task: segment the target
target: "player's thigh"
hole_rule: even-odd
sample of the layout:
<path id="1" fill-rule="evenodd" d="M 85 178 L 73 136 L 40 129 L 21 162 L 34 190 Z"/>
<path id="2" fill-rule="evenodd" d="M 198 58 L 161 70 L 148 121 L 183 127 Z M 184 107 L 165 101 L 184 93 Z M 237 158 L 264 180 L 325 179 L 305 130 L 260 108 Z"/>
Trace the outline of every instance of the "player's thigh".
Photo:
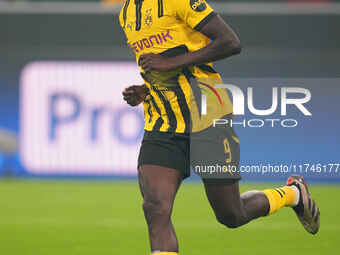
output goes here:
<path id="1" fill-rule="evenodd" d="M 183 139 L 167 133 L 161 132 L 150 132 L 146 131 L 142 143 L 138 159 L 138 167 L 139 181 L 143 197 L 145 202 L 151 203 L 168 201 L 172 202 L 179 186 L 182 180 L 190 175 L 187 156 L 188 156 L 188 148 L 189 148 L 187 139 Z"/>
<path id="2" fill-rule="evenodd" d="M 188 157 L 189 153 L 189 140 L 175 135 L 163 132 L 149 131 L 145 131 L 145 132 L 138 158 L 138 168 L 144 165 L 153 166 L 158 166 L 159 172 L 162 173 L 162 169 L 173 169 L 180 173 L 181 178 L 184 179 L 190 176 L 190 169 Z"/>
<path id="3" fill-rule="evenodd" d="M 182 176 L 180 172 L 175 169 L 157 165 L 149 165 L 145 164 L 140 166 L 138 170 L 139 183 L 144 200 L 144 206 L 147 209 L 161 210 L 165 213 L 169 213 L 171 211 L 175 197 L 179 187 L 182 180 Z"/>

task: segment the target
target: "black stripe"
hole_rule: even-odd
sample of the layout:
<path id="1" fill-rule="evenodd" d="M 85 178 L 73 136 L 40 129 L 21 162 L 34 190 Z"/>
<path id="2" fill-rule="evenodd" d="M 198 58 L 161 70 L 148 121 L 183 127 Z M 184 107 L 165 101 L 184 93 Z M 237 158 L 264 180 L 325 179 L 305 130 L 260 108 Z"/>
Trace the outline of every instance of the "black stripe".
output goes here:
<path id="1" fill-rule="evenodd" d="M 161 117 L 157 117 L 159 118 L 157 119 L 155 124 L 153 128 L 152 127 L 152 131 L 160 131 L 160 129 L 164 122 L 162 118 Z"/>
<path id="2" fill-rule="evenodd" d="M 211 66 L 204 64 L 200 64 L 202 65 L 197 65 L 198 68 L 204 71 L 212 73 L 217 73 Z"/>
<path id="3" fill-rule="evenodd" d="M 141 29 L 141 15 L 142 1 L 140 0 L 135 0 L 136 10 L 136 26 L 135 30 L 138 31 Z"/>
<path id="4" fill-rule="evenodd" d="M 178 82 L 178 87 L 175 87 L 173 90 L 178 100 L 178 104 L 179 104 L 182 115 L 184 119 L 185 124 L 185 128 L 184 133 L 189 133 L 191 130 L 191 117 L 189 107 L 186 101 L 185 96 L 185 95 Z"/>
<path id="5" fill-rule="evenodd" d="M 153 97 L 151 97 L 151 99 L 152 103 L 156 110 L 159 115 L 161 115 L 161 114 L 160 110 Z"/>
<path id="6" fill-rule="evenodd" d="M 149 101 L 147 111 L 150 117 L 148 122 L 151 123 L 153 116 L 151 109 L 151 104 Z"/>
<path id="7" fill-rule="evenodd" d="M 282 199 L 283 196 L 279 190 L 277 189 L 273 189 L 277 192 L 278 192 Z"/>
<path id="8" fill-rule="evenodd" d="M 155 88 L 152 89 L 157 93 L 157 94 L 162 102 L 164 106 L 169 120 L 169 124 L 170 126 L 168 130 L 170 132 L 172 132 L 176 130 L 177 126 L 177 121 L 174 113 L 172 109 L 170 104 L 159 90 Z"/>
<path id="9" fill-rule="evenodd" d="M 163 0 L 158 0 L 158 16 L 159 18 L 163 16 L 164 15 Z"/>
<path id="10" fill-rule="evenodd" d="M 205 25 L 214 17 L 217 15 L 215 12 L 211 12 L 210 14 L 206 16 L 203 20 L 194 27 L 195 30 L 200 31 L 203 27 Z"/>
<path id="11" fill-rule="evenodd" d="M 125 29 L 126 23 L 127 13 L 127 9 L 129 5 L 130 1 L 131 0 L 126 0 L 123 10 L 123 20 L 124 22 L 123 29 Z"/>
<path id="12" fill-rule="evenodd" d="M 164 122 L 162 118 L 161 119 L 161 114 L 160 110 L 153 97 L 151 99 L 153 105 L 155 109 L 159 115 L 159 116 L 156 121 L 152 130 L 155 131 L 159 131 Z"/>
<path id="13" fill-rule="evenodd" d="M 201 90 L 196 79 L 193 74 L 192 74 L 188 68 L 184 68 L 183 70 L 183 74 L 184 74 L 187 80 L 191 87 L 193 93 L 194 99 L 196 103 L 197 104 L 199 117 L 201 117 L 201 111 L 202 95 Z"/>
<path id="14" fill-rule="evenodd" d="M 173 48 L 168 49 L 160 53 L 160 55 L 170 57 L 174 57 L 180 55 L 182 55 L 188 52 L 189 52 L 189 51 L 186 45 L 182 44 L 184 45 L 180 45 Z"/>
<path id="15" fill-rule="evenodd" d="M 277 188 L 284 194 L 286 194 L 284 190 L 281 188 Z"/>

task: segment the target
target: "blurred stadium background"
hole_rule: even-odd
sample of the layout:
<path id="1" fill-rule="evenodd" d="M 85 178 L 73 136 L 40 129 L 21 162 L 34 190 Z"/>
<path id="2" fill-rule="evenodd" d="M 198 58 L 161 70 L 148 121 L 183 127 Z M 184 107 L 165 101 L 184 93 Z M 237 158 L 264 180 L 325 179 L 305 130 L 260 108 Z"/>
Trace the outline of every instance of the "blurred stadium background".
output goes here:
<path id="1" fill-rule="evenodd" d="M 120 0 L 82 1 L 8 1 L 0 1 L 0 254 L 147 254 L 148 244 L 137 184 L 135 167 L 139 143 L 142 136 L 142 111 L 125 106 L 120 96 L 122 88 L 130 84 L 140 82 L 133 55 L 127 46 L 117 18 L 121 4 Z M 338 202 L 340 171 L 335 169 L 339 162 L 339 150 L 340 68 L 340 1 L 312 0 L 223 1 L 209 1 L 217 11 L 239 34 L 244 48 L 241 55 L 216 63 L 216 69 L 222 72 L 226 80 L 240 85 L 244 92 L 248 86 L 253 86 L 256 94 L 255 105 L 266 108 L 271 102 L 271 87 L 294 86 L 309 89 L 313 99 L 306 105 L 313 115 L 308 118 L 293 108 L 285 118 L 293 118 L 299 122 L 299 126 L 291 129 L 280 126 L 273 128 L 236 128 L 241 140 L 241 163 L 245 165 L 274 164 L 320 164 L 326 168 L 303 171 L 312 184 L 311 189 L 321 208 L 322 225 L 319 235 L 311 237 L 304 232 L 289 209 L 273 217 L 257 221 L 237 230 L 226 230 L 216 223 L 198 179 L 193 177 L 181 188 L 175 208 L 174 219 L 183 254 L 303 254 L 337 253 L 340 228 L 338 217 L 340 210 Z M 265 187 L 274 182 L 282 182 L 290 173 L 277 172 L 270 174 L 243 173 L 242 190 Z M 271 118 L 283 118 L 278 110 Z M 247 111 L 245 118 L 257 118 Z M 329 164 L 335 164 L 331 170 Z"/>

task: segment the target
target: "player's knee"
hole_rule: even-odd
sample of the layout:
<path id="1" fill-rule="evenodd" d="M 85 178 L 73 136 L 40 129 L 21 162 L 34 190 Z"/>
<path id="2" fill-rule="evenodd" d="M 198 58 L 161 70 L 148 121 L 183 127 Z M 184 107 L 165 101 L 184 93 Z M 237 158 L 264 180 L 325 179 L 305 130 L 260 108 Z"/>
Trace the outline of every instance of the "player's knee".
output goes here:
<path id="1" fill-rule="evenodd" d="M 163 217 L 170 217 L 171 211 L 171 205 L 165 201 L 159 200 L 160 199 L 156 199 L 148 200 L 150 199 L 145 199 L 143 203 L 143 208 L 145 215 L 147 218 L 147 220 L 151 221 L 156 218 Z"/>
<path id="2" fill-rule="evenodd" d="M 242 225 L 243 225 L 243 220 L 241 216 L 239 214 L 235 213 L 229 213 L 231 214 L 221 215 L 216 215 L 217 220 L 220 224 L 224 225 L 229 228 L 236 228 Z"/>
<path id="3" fill-rule="evenodd" d="M 239 221 L 238 222 L 237 218 L 233 217 L 228 217 L 222 216 L 224 217 L 217 217 L 218 222 L 223 225 L 224 225 L 229 228 L 236 228 L 240 226 Z"/>

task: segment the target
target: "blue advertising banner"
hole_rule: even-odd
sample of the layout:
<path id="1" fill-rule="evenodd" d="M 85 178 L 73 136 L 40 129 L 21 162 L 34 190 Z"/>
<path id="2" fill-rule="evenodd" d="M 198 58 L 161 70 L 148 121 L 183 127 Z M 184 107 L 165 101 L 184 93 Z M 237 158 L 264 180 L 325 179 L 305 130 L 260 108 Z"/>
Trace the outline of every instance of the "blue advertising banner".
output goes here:
<path id="1" fill-rule="evenodd" d="M 135 177 L 138 152 L 143 132 L 143 107 L 131 108 L 122 99 L 121 92 L 128 84 L 142 84 L 137 65 L 132 62 L 105 62 L 43 61 L 29 63 L 21 72 L 19 92 L 17 87 L 11 87 L 0 95 L 0 105 L 3 112 L 0 122 L 0 173 L 28 176 L 90 176 Z M 340 93 L 340 79 L 263 78 L 239 79 L 224 78 L 224 86 L 229 93 L 234 105 L 234 117 L 231 123 L 239 136 L 241 147 L 241 157 L 240 172 L 244 179 L 257 181 L 280 180 L 294 173 L 308 176 L 310 180 L 323 181 L 340 181 L 339 137 L 340 123 L 337 112 L 340 107 L 340 103 L 337 98 Z M 222 126 L 226 124 L 227 120 L 220 119 L 214 124 Z"/>

